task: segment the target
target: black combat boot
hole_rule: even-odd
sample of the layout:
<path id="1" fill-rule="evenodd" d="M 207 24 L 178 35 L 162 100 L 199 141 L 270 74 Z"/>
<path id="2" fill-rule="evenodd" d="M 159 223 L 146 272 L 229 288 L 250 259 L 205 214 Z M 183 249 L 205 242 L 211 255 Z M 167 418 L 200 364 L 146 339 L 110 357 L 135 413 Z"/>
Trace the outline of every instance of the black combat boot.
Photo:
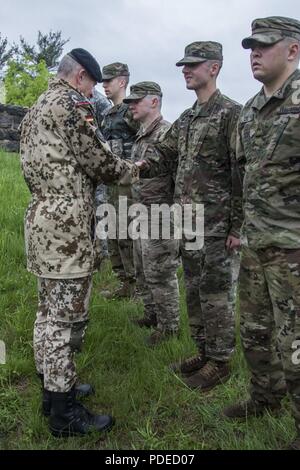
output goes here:
<path id="1" fill-rule="evenodd" d="M 42 387 L 42 414 L 47 417 L 50 416 L 51 406 L 51 392 L 45 390 L 44 385 L 44 375 L 42 374 L 38 374 L 39 377 L 41 381 Z M 75 393 L 76 399 L 79 399 L 87 397 L 93 395 L 95 392 L 93 387 L 89 384 L 77 384 L 79 385 L 75 385 Z"/>
<path id="2" fill-rule="evenodd" d="M 114 423 L 114 419 L 108 415 L 95 415 L 90 412 L 80 403 L 76 402 L 75 397 L 75 387 L 68 392 L 49 392 L 51 395 L 51 411 L 49 423 L 50 430 L 53 436 L 58 437 L 64 437 L 85 435 L 94 432 L 100 432 L 109 431 L 112 427 Z"/>

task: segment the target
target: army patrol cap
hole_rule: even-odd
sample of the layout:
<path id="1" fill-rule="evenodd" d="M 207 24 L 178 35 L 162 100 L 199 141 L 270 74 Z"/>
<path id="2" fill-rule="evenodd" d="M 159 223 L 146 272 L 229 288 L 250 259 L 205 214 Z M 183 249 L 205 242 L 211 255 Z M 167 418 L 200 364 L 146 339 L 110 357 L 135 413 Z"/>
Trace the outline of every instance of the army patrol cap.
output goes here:
<path id="1" fill-rule="evenodd" d="M 132 101 L 141 99 L 148 95 L 156 95 L 162 97 L 163 95 L 160 87 L 157 83 L 149 81 L 143 81 L 145 82 L 140 82 L 131 86 L 130 88 L 130 92 L 129 96 L 124 99 L 123 102 L 125 103 L 129 103 Z"/>
<path id="2" fill-rule="evenodd" d="M 242 44 L 243 48 L 248 49 L 252 47 L 256 43 L 260 43 L 266 45 L 273 45 L 287 37 L 291 37 L 300 40 L 300 21 L 291 18 L 285 17 L 273 16 L 275 17 L 268 17 L 259 19 L 255 19 L 252 23 L 252 35 L 242 40 Z"/>
<path id="3" fill-rule="evenodd" d="M 128 76 L 130 75 L 128 67 L 128 66 L 129 65 L 118 62 L 117 62 L 110 64 L 103 67 L 102 72 L 102 79 L 105 80 L 110 80 L 116 77 L 123 76 Z"/>
<path id="4" fill-rule="evenodd" d="M 102 80 L 101 68 L 96 60 L 89 52 L 84 49 L 80 48 L 76 48 L 71 50 L 72 51 L 67 54 L 68 55 L 74 60 L 82 66 L 96 82 L 101 82 Z"/>
<path id="5" fill-rule="evenodd" d="M 197 41 L 199 42 L 194 42 L 186 46 L 184 53 L 184 58 L 177 62 L 175 66 L 182 66 L 191 64 L 195 64 L 204 62 L 208 60 L 216 60 L 221 61 L 223 60 L 222 51 L 222 46 L 220 43 L 211 41 Z"/>

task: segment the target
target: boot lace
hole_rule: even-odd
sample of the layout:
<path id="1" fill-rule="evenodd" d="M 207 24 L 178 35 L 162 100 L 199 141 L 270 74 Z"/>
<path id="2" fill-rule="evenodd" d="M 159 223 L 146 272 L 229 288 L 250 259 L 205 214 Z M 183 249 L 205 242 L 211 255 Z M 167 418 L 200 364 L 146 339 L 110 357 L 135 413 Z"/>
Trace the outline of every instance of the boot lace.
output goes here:
<path id="1" fill-rule="evenodd" d="M 206 379 L 208 379 L 214 376 L 218 371 L 218 365 L 214 362 L 212 361 L 208 361 L 201 370 L 201 375 Z"/>
<path id="2" fill-rule="evenodd" d="M 197 363 L 202 361 L 203 355 L 202 357 L 201 353 L 198 355 L 192 356 L 192 357 L 187 359 L 184 361 L 184 365 L 189 367 L 190 366 L 196 365 Z"/>

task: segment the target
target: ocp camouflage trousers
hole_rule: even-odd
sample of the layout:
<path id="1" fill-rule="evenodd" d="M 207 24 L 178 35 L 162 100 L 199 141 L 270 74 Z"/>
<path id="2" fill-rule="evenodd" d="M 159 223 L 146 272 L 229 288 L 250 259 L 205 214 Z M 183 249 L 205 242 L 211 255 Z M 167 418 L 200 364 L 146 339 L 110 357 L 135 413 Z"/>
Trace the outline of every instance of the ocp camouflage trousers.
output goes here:
<path id="1" fill-rule="evenodd" d="M 91 290 L 91 276 L 75 279 L 56 279 L 38 278 L 38 309 L 34 329 L 34 353 L 37 372 L 44 375 L 44 385 L 47 390 L 58 392 L 68 392 L 76 382 L 76 375 L 74 359 L 74 353 L 80 351 L 88 320 L 88 308 Z"/>
<path id="2" fill-rule="evenodd" d="M 187 308 L 191 335 L 199 349 L 205 348 L 207 357 L 221 361 L 228 361 L 234 350 L 235 338 L 235 325 L 234 312 L 232 308 L 232 283 L 231 256 L 225 248 L 225 238 L 205 237 L 203 249 L 198 250 L 187 250 L 184 238 L 180 246 L 184 274 Z"/>
<path id="3" fill-rule="evenodd" d="M 151 319 L 157 319 L 157 329 L 165 332 L 167 331 L 175 333 L 179 330 L 179 292 L 177 276 L 176 272 L 179 264 L 178 251 L 179 247 L 178 240 L 149 239 L 139 239 L 133 241 L 134 251 L 134 260 L 136 272 L 137 294 L 142 299 L 144 306 L 144 317 Z"/>
<path id="4" fill-rule="evenodd" d="M 290 250 L 274 247 L 258 250 L 243 247 L 242 251 L 239 281 L 239 291 L 241 318 L 241 335 L 244 352 L 251 374 L 251 380 L 250 393 L 254 401 L 265 403 L 278 403 L 288 390 L 292 400 L 293 413 L 299 433 L 300 431 L 300 249 Z"/>
<path id="5" fill-rule="evenodd" d="M 129 280 L 130 282 L 135 280 L 135 272 L 133 258 L 133 242 L 131 238 L 123 239 L 119 238 L 118 222 L 119 208 L 119 196 L 127 196 L 128 208 L 132 202 L 131 197 L 131 188 L 123 187 L 114 185 L 108 187 L 108 202 L 115 207 L 117 219 L 117 239 L 108 239 L 108 251 L 113 270 L 121 281 Z"/>

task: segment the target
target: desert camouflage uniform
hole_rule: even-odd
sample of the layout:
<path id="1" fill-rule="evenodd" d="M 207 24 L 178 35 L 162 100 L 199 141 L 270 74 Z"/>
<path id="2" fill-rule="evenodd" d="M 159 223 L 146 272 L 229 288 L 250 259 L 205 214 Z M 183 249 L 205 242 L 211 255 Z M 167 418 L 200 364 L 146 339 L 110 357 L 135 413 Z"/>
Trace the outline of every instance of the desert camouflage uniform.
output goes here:
<path id="1" fill-rule="evenodd" d="M 136 168 L 113 155 L 94 122 L 93 109 L 84 96 L 62 79 L 53 78 L 48 89 L 26 115 L 22 123 L 21 144 L 20 149 L 23 174 L 32 196 L 25 218 L 25 239 L 28 270 L 39 278 L 39 308 L 34 332 L 35 354 L 38 372 L 44 374 L 44 385 L 47 390 L 61 392 L 70 391 L 76 380 L 75 367 L 73 361 L 73 350 L 79 348 L 84 332 L 87 319 L 87 311 L 94 260 L 94 196 L 96 184 L 101 181 L 108 183 L 118 181 L 125 184 L 131 184 L 137 176 Z"/>
<path id="2" fill-rule="evenodd" d="M 121 158 L 126 160 L 130 160 L 132 146 L 135 139 L 138 128 L 137 123 L 132 118 L 127 105 L 122 103 L 114 106 L 105 113 L 101 128 L 105 137 L 113 152 Z M 135 279 L 133 259 L 133 244 L 130 238 L 124 239 L 120 239 L 117 235 L 117 239 L 108 239 L 109 254 L 113 269 L 121 281 L 127 281 L 131 282 Z M 127 197 L 128 208 L 131 203 L 131 193 L 130 188 L 121 187 L 116 185 L 109 188 L 108 193 L 108 202 L 116 208 L 117 221 L 119 212 L 119 196 Z"/>
<path id="3" fill-rule="evenodd" d="M 178 265 L 178 252 L 179 246 L 178 241 L 172 237 L 168 239 L 162 239 L 162 223 L 158 220 L 156 224 L 160 234 L 159 239 L 142 239 L 134 240 L 134 259 L 138 292 L 144 302 L 144 317 L 157 324 L 157 329 L 165 333 L 176 333 L 179 329 L 179 293 L 176 272 Z M 151 217 L 151 204 L 167 204 L 171 206 L 173 202 L 174 184 L 172 175 L 168 172 L 155 177 L 149 175 L 141 176 L 140 180 L 132 186 L 133 201 L 145 205 L 148 210 L 148 228 L 154 230 L 155 221 Z M 155 159 L 155 144 L 171 125 L 160 116 L 144 130 L 140 130 L 132 150 L 132 160 L 136 161 L 146 158 Z"/>
<path id="4" fill-rule="evenodd" d="M 200 250 L 187 250 L 184 237 L 181 244 L 181 253 L 184 271 L 187 303 L 191 333 L 199 349 L 205 348 L 207 357 L 224 362 L 228 360 L 234 349 L 234 313 L 230 305 L 231 279 L 231 257 L 225 248 L 226 237 L 230 234 L 238 237 L 241 221 L 241 183 L 237 169 L 235 157 L 235 128 L 240 109 L 240 105 L 223 95 L 217 90 L 205 104 L 199 105 L 197 101 L 192 108 L 185 111 L 171 127 L 159 144 L 158 149 L 170 160 L 169 165 L 174 167 L 176 173 L 175 194 L 175 202 L 182 204 L 204 204 L 204 247 Z"/>
<path id="5" fill-rule="evenodd" d="M 238 131 L 239 135 L 237 157 L 241 165 L 245 165 L 244 190 L 244 208 L 245 218 L 242 229 L 242 238 L 243 244 L 239 287 L 240 295 L 241 327 L 242 341 L 246 358 L 251 371 L 251 395 L 254 401 L 266 404 L 278 403 L 285 394 L 286 388 L 291 395 L 294 415 L 298 431 L 300 431 L 300 366 L 296 351 L 300 338 L 300 131 L 300 73 L 298 69 L 290 76 L 282 87 L 271 98 L 266 98 L 263 90 L 247 103 L 239 120 Z"/>
<path id="6" fill-rule="evenodd" d="M 73 354 L 80 351 L 88 320 L 88 307 L 92 284 L 91 280 L 91 276 L 75 279 L 50 279 L 38 277 L 38 287 L 39 301 L 37 314 L 34 331 L 34 350 L 36 367 L 38 372 L 47 378 L 47 390 L 64 391 L 71 389 L 74 383 L 75 369 L 75 365 L 73 361 Z"/>

